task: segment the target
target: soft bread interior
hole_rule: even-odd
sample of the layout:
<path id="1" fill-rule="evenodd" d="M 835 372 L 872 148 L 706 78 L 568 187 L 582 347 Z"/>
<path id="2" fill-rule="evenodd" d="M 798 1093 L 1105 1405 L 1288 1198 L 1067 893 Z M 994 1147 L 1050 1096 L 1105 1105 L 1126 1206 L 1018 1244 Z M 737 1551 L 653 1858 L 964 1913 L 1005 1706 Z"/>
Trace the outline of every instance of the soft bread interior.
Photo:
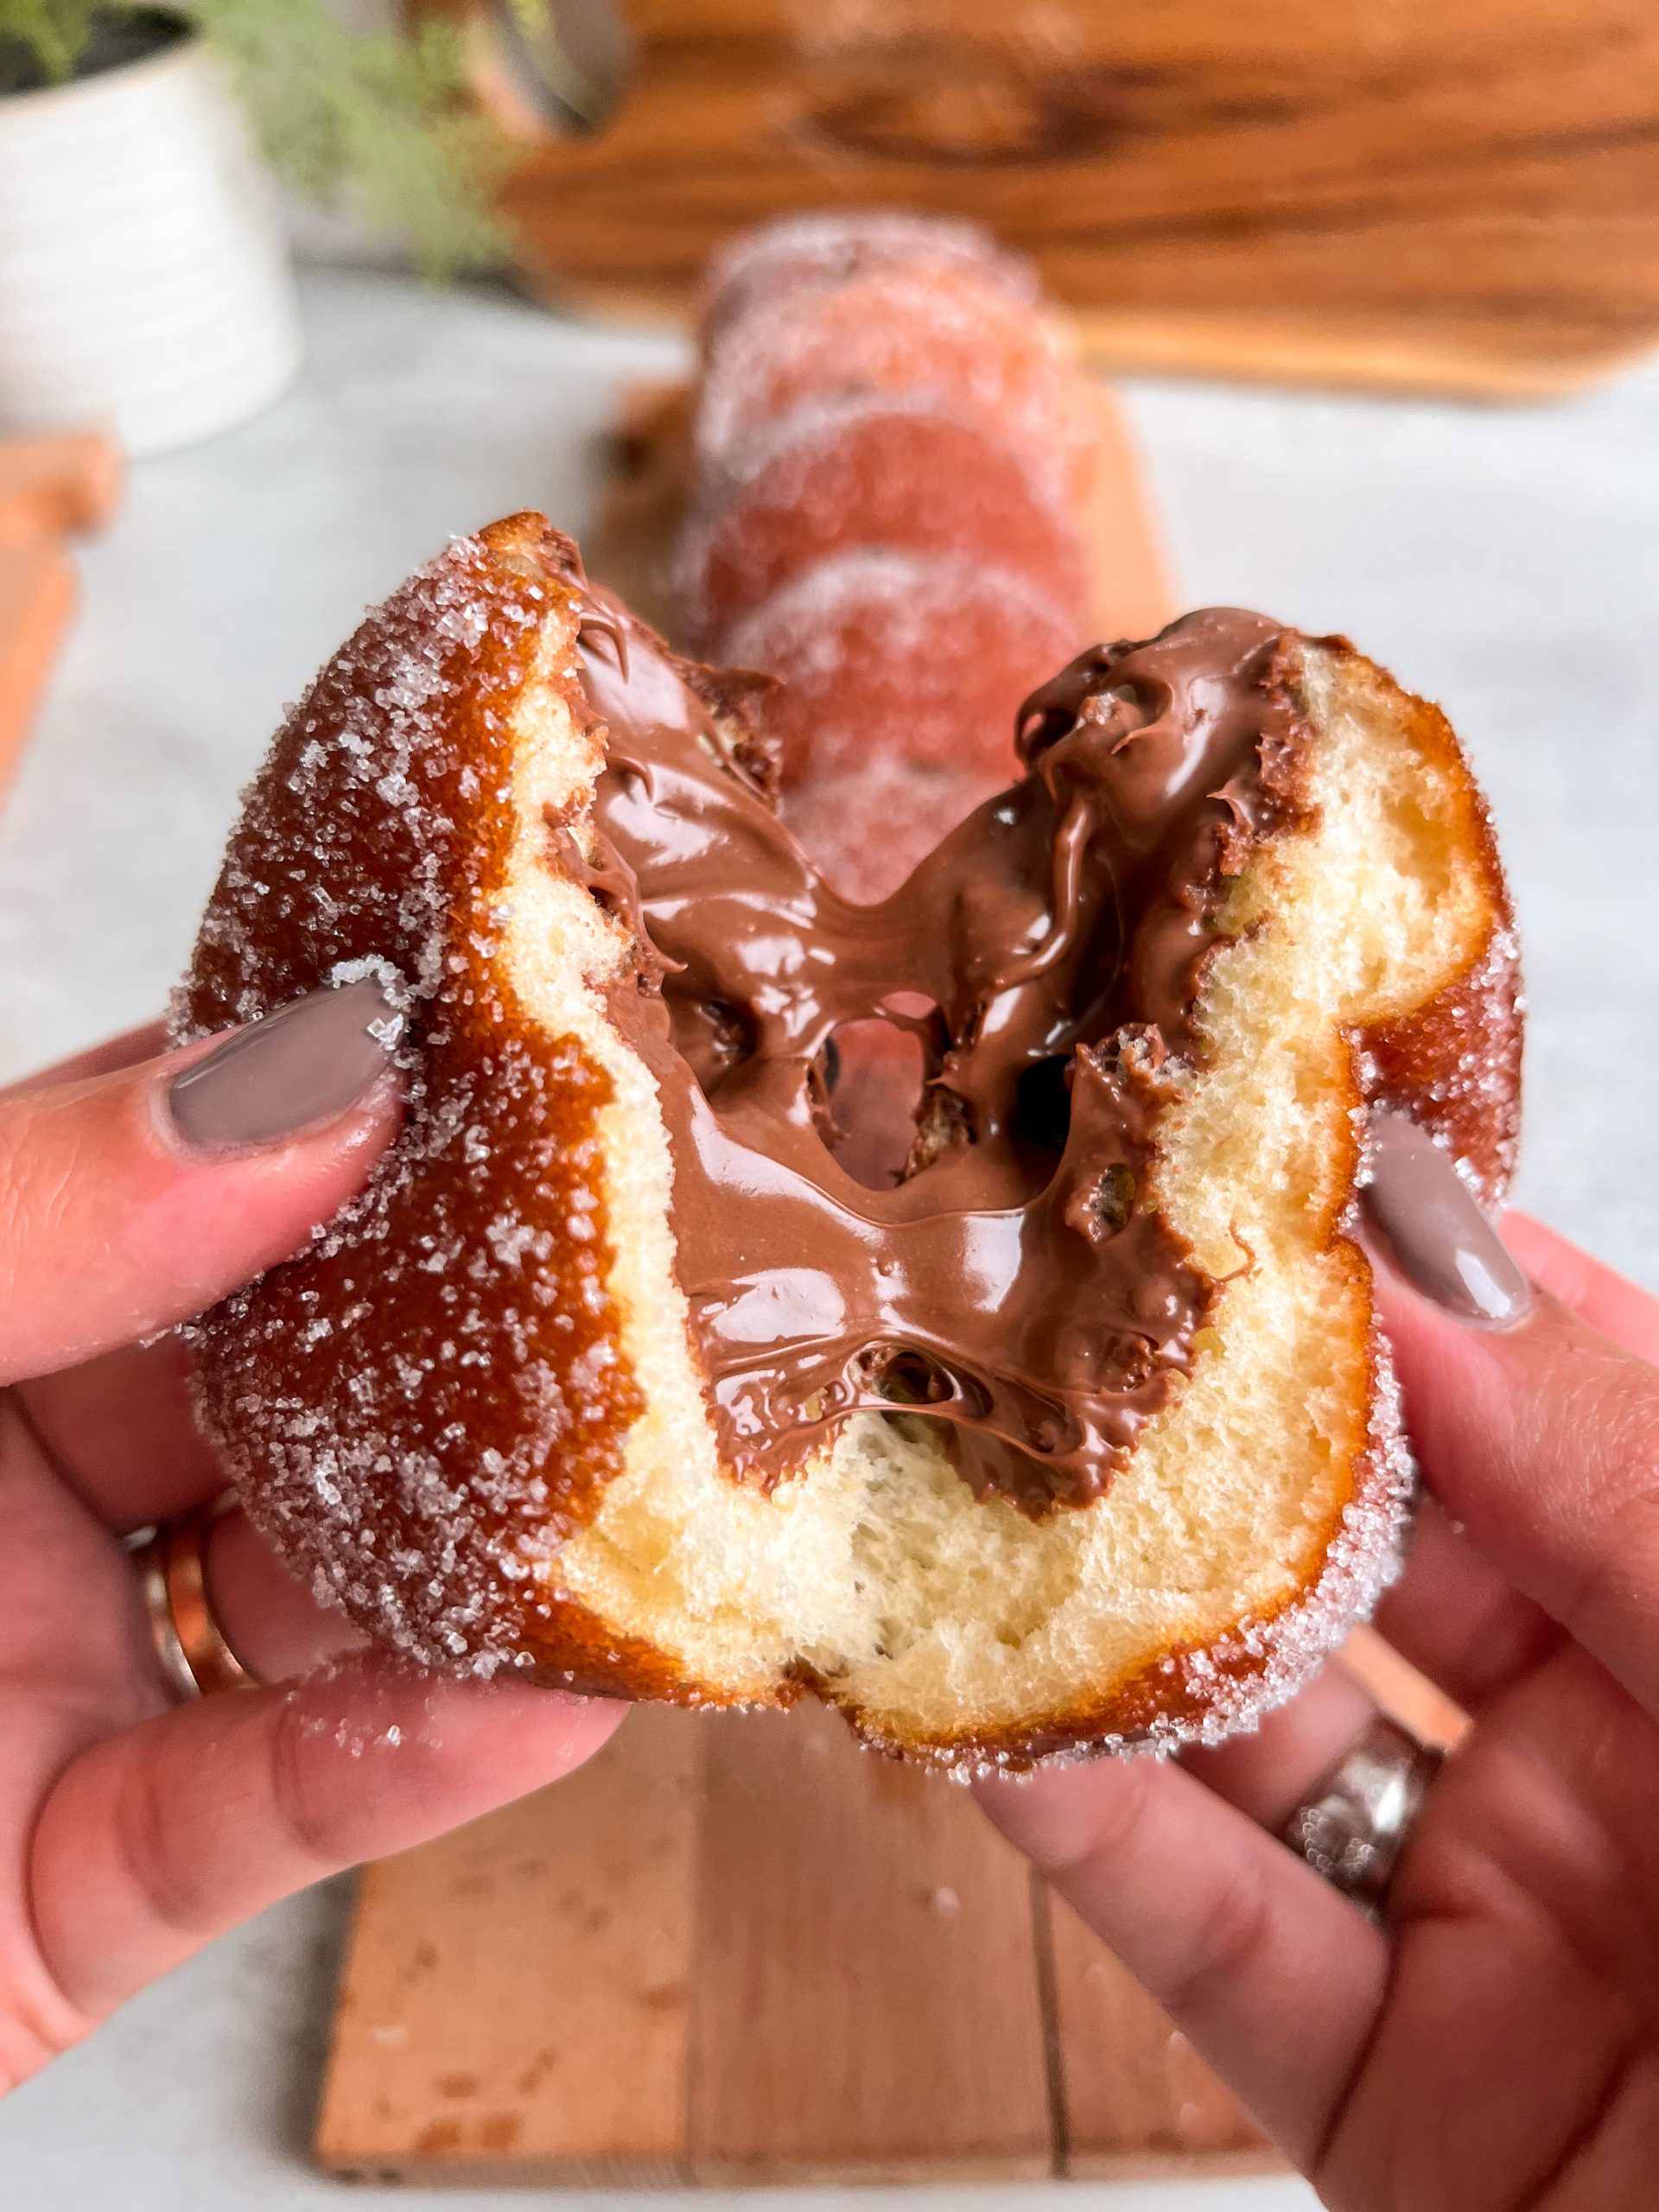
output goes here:
<path id="1" fill-rule="evenodd" d="M 554 1033 L 573 1033 L 612 1075 L 616 1096 L 604 1112 L 614 1302 L 650 1406 L 592 1522 L 550 1548 L 537 1569 L 623 1634 L 667 1650 L 711 1699 L 771 1698 L 806 1671 L 880 1739 L 949 1749 L 1066 1715 L 1184 1649 L 1200 1650 L 1299 1607 L 1344 1544 L 1367 1541 L 1351 1510 L 1373 1411 L 1369 1277 L 1353 1247 L 1332 1233 L 1356 1160 L 1351 1032 L 1428 1001 L 1478 957 L 1491 924 L 1484 887 L 1470 861 L 1469 791 L 1413 708 L 1369 663 L 1308 645 L 1302 677 L 1313 728 L 1318 827 L 1256 852 L 1233 887 L 1198 1011 L 1209 1055 L 1162 1117 L 1154 1197 L 1209 1272 L 1228 1280 L 1188 1382 L 1101 1500 L 1034 1522 L 1000 1499 L 977 1500 L 955 1474 L 933 1425 L 919 1416 L 859 1416 L 799 1475 L 766 1497 L 719 1469 L 672 1269 L 670 1156 L 652 1082 L 585 982 L 617 969 L 621 934 L 577 886 L 549 873 L 539 823 L 597 769 L 596 750 L 545 697 L 525 702 L 516 795 L 523 829 L 505 888 L 511 981 L 529 1013 Z"/>

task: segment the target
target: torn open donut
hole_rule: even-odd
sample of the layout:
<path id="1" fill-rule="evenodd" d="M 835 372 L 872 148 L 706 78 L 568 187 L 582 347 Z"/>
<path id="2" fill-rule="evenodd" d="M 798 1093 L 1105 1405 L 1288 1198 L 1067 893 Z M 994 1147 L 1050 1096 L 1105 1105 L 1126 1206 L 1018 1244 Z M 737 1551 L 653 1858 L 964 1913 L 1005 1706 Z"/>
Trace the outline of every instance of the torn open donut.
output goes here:
<path id="1" fill-rule="evenodd" d="M 1347 646 L 1223 609 L 1082 656 L 1021 710 L 1022 779 L 972 815 L 880 906 L 838 898 L 774 817 L 744 683 L 683 662 L 583 577 L 572 544 L 524 515 L 458 543 L 371 616 L 294 713 L 248 798 L 179 1001 L 181 1036 L 252 1018 L 329 979 L 375 971 L 408 992 L 407 1124 L 367 1191 L 305 1251 L 207 1316 L 196 1331 L 202 1410 L 261 1527 L 370 1633 L 433 1664 L 697 1703 L 832 1699 L 872 1744 L 959 1769 L 1223 1734 L 1290 1690 L 1369 1603 L 1390 1568 L 1410 1482 L 1366 1261 L 1349 1234 L 1367 1103 L 1383 1096 L 1428 1125 L 1491 1198 L 1508 1179 L 1518 1099 L 1515 947 L 1486 814 L 1445 720 Z M 875 1142 L 838 1086 L 836 1034 L 874 1020 L 915 1038 L 914 1122 Z"/>

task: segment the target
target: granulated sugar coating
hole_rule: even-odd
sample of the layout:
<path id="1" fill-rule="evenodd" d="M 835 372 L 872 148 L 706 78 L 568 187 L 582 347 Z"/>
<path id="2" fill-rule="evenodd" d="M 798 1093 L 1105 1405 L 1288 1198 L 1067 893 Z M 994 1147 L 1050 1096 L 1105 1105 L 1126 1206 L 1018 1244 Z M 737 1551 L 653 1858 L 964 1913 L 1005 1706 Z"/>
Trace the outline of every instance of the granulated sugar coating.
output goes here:
<path id="1" fill-rule="evenodd" d="M 1058 500 L 1075 497 L 1092 457 L 1094 418 L 1078 404 L 1075 358 L 1053 323 L 1039 314 L 1013 311 L 1005 293 L 964 271 L 899 266 L 853 276 L 842 283 L 760 301 L 725 325 L 710 342 L 696 430 L 701 460 L 713 472 L 741 473 L 749 445 L 786 414 L 808 403 L 888 394 L 924 400 L 959 419 L 981 424 L 1025 457 L 1039 487 Z"/>
<path id="2" fill-rule="evenodd" d="M 1084 636 L 1085 580 L 1083 549 L 1076 514 L 1039 489 L 1026 456 L 981 425 L 960 421 L 925 403 L 880 399 L 790 416 L 779 424 L 760 464 L 728 490 L 713 487 L 706 510 L 688 526 L 676 565 L 677 595 L 690 640 L 716 658 L 732 658 L 725 644 L 735 626 L 775 590 L 824 560 L 860 550 L 947 557 L 1017 575 L 1066 620 L 1076 639 Z"/>
<path id="3" fill-rule="evenodd" d="M 494 957 L 506 916 L 500 901 L 511 823 L 509 709 L 538 652 L 574 660 L 576 612 L 551 600 L 556 572 L 492 558 L 467 538 L 416 575 L 366 621 L 289 718 L 235 833 L 174 1019 L 179 1040 L 260 1017 L 304 991 L 371 971 L 395 982 L 408 1007 L 406 1125 L 382 1172 L 304 1255 L 233 1299 L 197 1331 L 197 1360 L 234 1472 L 248 1477 L 249 1437 L 261 1440 L 252 1509 L 285 1551 L 379 1638 L 429 1662 L 484 1672 L 524 1652 L 523 1634 L 505 1628 L 503 1599 L 531 1573 L 560 1531 L 540 1470 L 554 1454 L 576 1495 L 616 1471 L 620 1437 L 640 1409 L 639 1389 L 616 1360 L 593 1119 L 610 1085 L 571 1039 L 543 1037 L 512 1003 Z M 295 1345 L 305 1350 L 303 1395 L 292 1392 Z"/>
<path id="4" fill-rule="evenodd" d="M 780 588 L 727 635 L 726 652 L 734 662 L 785 679 L 762 702 L 763 723 L 780 742 L 785 786 L 888 761 L 1004 778 L 1014 772 L 1014 719 L 1020 702 L 1077 650 L 1076 616 L 1055 607 L 1017 574 L 954 559 L 860 551 L 823 563 Z"/>

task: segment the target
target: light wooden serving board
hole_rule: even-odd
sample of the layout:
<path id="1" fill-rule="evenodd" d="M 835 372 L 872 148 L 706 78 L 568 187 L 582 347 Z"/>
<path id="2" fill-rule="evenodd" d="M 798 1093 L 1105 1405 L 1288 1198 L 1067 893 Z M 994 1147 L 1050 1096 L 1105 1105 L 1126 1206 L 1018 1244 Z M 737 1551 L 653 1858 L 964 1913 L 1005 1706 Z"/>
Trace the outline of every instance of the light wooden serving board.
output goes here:
<path id="1" fill-rule="evenodd" d="M 1131 1977 L 992 1832 L 965 1791 L 861 1751 L 838 1717 L 810 1704 L 786 1713 L 703 1716 L 643 1707 L 592 1764 L 552 1789 L 364 1874 L 346 1964 L 316 2140 L 325 2166 L 363 2177 L 425 2182 L 581 2184 L 955 2181 L 1252 2172 L 1279 2164 L 1269 2145 Z M 669 628 L 658 568 L 684 499 L 683 391 L 658 386 L 628 401 L 609 508 L 588 548 L 594 571 Z M 1102 634 L 1148 634 L 1171 607 L 1135 455 L 1116 404 L 1102 392 L 1100 465 L 1088 534 L 1096 554 L 1095 620 Z M 1392 1653 L 1363 1635 L 1348 1647 L 1385 1706 L 1441 1741 L 1459 1720 Z"/>
<path id="2" fill-rule="evenodd" d="M 1273 2170 L 1273 2151 L 1132 1978 L 992 1832 L 966 1793 L 860 1751 L 839 1718 L 810 1705 L 785 1714 L 702 1715 L 643 1707 L 602 1752 L 569 1780 L 433 1845 L 368 1868 L 361 1879 L 316 2140 L 325 2166 L 370 2181 L 584 2186 L 1195 2177 Z M 1458 1717 L 1363 1631 L 1353 1658 L 1392 1709 L 1440 1741 L 1456 1734 Z"/>
<path id="3" fill-rule="evenodd" d="M 702 2183 L 1011 2180 L 1066 2171 L 1261 2168 L 1271 2154 L 1117 1965 L 1039 1887 L 962 1791 L 860 1752 L 840 1719 L 816 1707 L 770 1715 L 695 1716 L 645 1707 L 570 1781 L 440 1843 L 369 1870 L 363 1879 L 318 2141 L 324 2164 L 358 2174 L 415 2181 Z"/>
<path id="4" fill-rule="evenodd" d="M 711 250 L 749 224 L 804 207 L 887 203 L 972 217 L 1035 259 L 1052 293 L 1074 308 L 1103 365 L 1524 397 L 1570 391 L 1659 342 L 1659 11 L 1649 0 L 1049 0 L 1025 8 L 999 0 L 619 0 L 633 39 L 633 71 L 617 109 L 591 136 L 531 137 L 503 201 L 530 283 L 556 299 L 611 312 L 681 313 Z M 469 21 L 482 88 L 501 85 L 493 16 L 482 0 L 414 0 Z"/>

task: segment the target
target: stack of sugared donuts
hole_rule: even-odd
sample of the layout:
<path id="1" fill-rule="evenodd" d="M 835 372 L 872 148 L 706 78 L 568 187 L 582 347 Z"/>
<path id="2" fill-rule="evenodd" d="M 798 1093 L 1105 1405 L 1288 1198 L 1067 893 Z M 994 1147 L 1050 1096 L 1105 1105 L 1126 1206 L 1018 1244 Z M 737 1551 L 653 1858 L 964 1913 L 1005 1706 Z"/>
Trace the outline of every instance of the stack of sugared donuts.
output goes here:
<path id="1" fill-rule="evenodd" d="M 681 631 L 694 649 L 716 662 L 761 670 L 784 679 L 763 710 L 781 747 L 784 815 L 842 890 L 861 899 L 884 896 L 948 826 L 1016 772 L 1011 738 L 1018 703 L 1085 641 L 1089 582 L 1084 516 L 1097 449 L 1098 404 L 1064 325 L 1045 305 L 1032 270 L 969 226 L 867 212 L 794 219 L 749 233 L 715 264 L 706 294 L 694 430 L 694 492 L 674 570 Z"/>

